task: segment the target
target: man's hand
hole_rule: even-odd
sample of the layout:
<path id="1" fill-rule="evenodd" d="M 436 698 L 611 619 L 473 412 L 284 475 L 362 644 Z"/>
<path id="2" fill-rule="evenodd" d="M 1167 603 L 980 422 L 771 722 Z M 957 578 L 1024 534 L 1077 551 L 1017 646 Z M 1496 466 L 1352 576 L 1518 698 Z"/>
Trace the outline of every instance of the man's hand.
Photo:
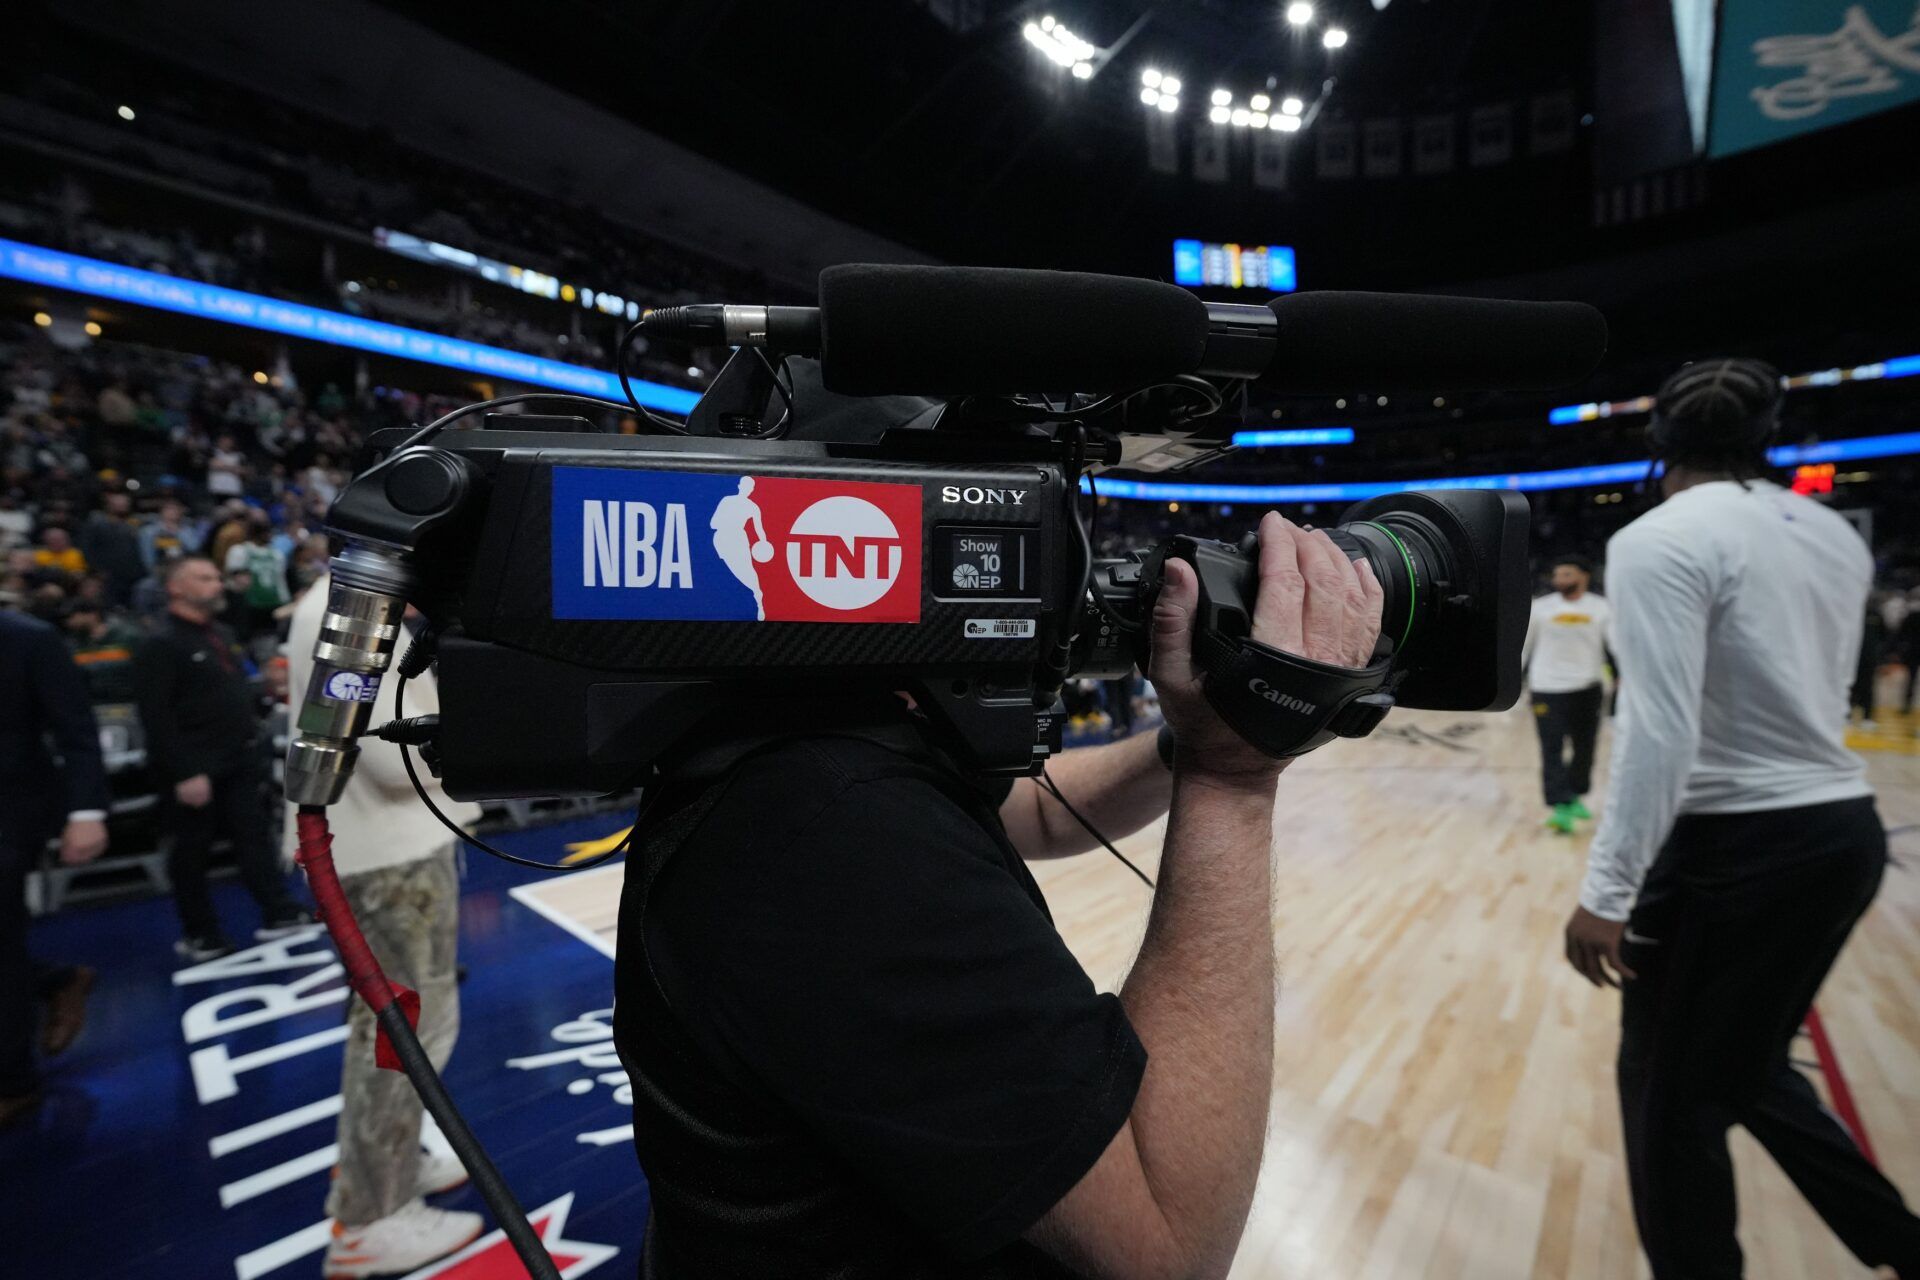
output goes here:
<path id="1" fill-rule="evenodd" d="M 1620 987 L 1622 978 L 1632 980 L 1638 975 L 1621 960 L 1621 948 L 1626 926 L 1625 921 L 1613 921 L 1595 915 L 1582 906 L 1577 908 L 1568 921 L 1565 932 L 1566 955 L 1570 964 L 1594 985 Z"/>
<path id="2" fill-rule="evenodd" d="M 1384 593 L 1366 560 L 1351 562 L 1322 531 L 1305 531 L 1272 511 L 1261 520 L 1259 576 L 1253 619 L 1252 638 L 1285 652 L 1331 665 L 1357 668 L 1367 666 L 1378 638 Z M 1153 611 L 1150 677 L 1174 733 L 1181 769 L 1243 782 L 1270 782 L 1285 765 L 1252 747 L 1222 721 L 1205 699 L 1203 681 L 1192 660 L 1193 624 L 1199 596 L 1197 575 L 1189 563 L 1169 558 L 1165 564 L 1165 580 Z"/>
<path id="3" fill-rule="evenodd" d="M 59 861 L 65 866 L 78 866 L 91 862 L 103 853 L 108 845 L 107 827 L 103 821 L 91 819 L 78 819 L 67 822 L 62 833 L 59 852 Z"/>
<path id="4" fill-rule="evenodd" d="M 212 798 L 212 790 L 210 778 L 205 773 L 181 781 L 175 785 L 175 794 L 179 803 L 191 808 L 200 808 L 208 804 Z"/>

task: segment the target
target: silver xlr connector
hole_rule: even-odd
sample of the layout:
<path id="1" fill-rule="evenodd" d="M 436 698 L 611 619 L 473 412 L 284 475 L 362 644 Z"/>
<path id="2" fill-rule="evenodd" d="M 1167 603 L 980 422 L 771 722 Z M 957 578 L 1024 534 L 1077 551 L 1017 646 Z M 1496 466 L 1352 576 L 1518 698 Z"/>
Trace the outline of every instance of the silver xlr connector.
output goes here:
<path id="1" fill-rule="evenodd" d="M 329 805 L 340 799 L 359 752 L 358 739 L 367 729 L 383 676 L 392 658 L 412 582 L 411 570 L 402 556 L 381 549 L 355 545 L 332 558 L 328 605 L 315 646 L 313 672 L 297 715 L 285 765 L 285 798 L 294 805 Z"/>

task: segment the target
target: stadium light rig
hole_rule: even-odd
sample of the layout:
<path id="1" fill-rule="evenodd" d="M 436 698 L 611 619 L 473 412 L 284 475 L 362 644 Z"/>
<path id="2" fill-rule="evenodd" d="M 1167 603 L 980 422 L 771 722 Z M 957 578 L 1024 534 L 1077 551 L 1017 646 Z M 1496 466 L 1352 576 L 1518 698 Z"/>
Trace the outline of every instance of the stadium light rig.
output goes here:
<path id="1" fill-rule="evenodd" d="M 1304 127 L 1306 104 L 1300 96 L 1289 93 L 1280 100 L 1277 110 L 1270 94 L 1263 90 L 1251 94 L 1245 107 L 1234 107 L 1234 92 L 1221 86 L 1211 92 L 1208 118 L 1211 123 L 1239 128 L 1264 128 L 1287 133 L 1297 132 Z"/>
<path id="2" fill-rule="evenodd" d="M 1028 22 L 1021 28 L 1024 38 L 1056 65 L 1069 71 L 1077 79 L 1090 80 L 1095 72 L 1095 60 L 1101 52 L 1097 47 L 1078 37 L 1051 15 L 1045 15 L 1037 22 Z"/>
<path id="3" fill-rule="evenodd" d="M 1171 114 L 1179 110 L 1181 82 L 1177 77 L 1165 74 L 1155 68 L 1148 67 L 1141 72 L 1141 100 L 1144 106 L 1156 108 L 1162 112 Z"/>

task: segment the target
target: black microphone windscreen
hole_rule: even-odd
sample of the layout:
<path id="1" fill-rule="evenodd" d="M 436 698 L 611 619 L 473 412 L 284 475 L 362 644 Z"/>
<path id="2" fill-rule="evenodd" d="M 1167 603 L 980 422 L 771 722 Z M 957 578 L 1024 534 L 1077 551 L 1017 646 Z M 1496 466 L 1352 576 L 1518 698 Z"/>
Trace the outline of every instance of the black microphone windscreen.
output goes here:
<path id="1" fill-rule="evenodd" d="M 1260 383 L 1281 391 L 1316 394 L 1555 388 L 1580 381 L 1599 363 L 1608 342 L 1605 320 L 1595 308 L 1575 302 L 1536 302 L 1358 292 L 1308 292 L 1275 297 L 1268 302 L 1279 322 L 1276 354 Z"/>
<path id="2" fill-rule="evenodd" d="M 1112 392 L 1144 387 L 1199 368 L 1209 323 L 1204 303 L 1184 289 L 1160 282 L 1102 275 L 1019 269 L 851 264 L 826 268 L 820 276 L 821 362 L 826 388 L 847 395 L 910 393 L 943 396 L 1041 391 Z"/>

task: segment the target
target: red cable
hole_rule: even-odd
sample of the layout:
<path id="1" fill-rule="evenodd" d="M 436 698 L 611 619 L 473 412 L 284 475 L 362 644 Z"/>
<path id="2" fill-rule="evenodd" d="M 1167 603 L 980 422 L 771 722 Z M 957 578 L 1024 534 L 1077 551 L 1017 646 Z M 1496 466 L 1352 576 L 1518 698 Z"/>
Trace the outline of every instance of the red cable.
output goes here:
<path id="1" fill-rule="evenodd" d="M 296 860 L 304 872 L 315 901 L 318 916 L 327 929 L 343 963 L 350 986 L 377 1016 L 396 1000 L 396 994 L 362 934 L 346 898 L 332 859 L 332 840 L 325 810 L 303 806 L 295 815 L 298 840 Z"/>
<path id="2" fill-rule="evenodd" d="M 1817 1009 L 1810 1008 L 1805 1019 L 1804 1027 L 1812 1041 L 1817 1061 L 1828 1086 L 1833 1110 L 1848 1130 L 1867 1161 L 1877 1167 L 1878 1162 L 1848 1085 Z"/>

